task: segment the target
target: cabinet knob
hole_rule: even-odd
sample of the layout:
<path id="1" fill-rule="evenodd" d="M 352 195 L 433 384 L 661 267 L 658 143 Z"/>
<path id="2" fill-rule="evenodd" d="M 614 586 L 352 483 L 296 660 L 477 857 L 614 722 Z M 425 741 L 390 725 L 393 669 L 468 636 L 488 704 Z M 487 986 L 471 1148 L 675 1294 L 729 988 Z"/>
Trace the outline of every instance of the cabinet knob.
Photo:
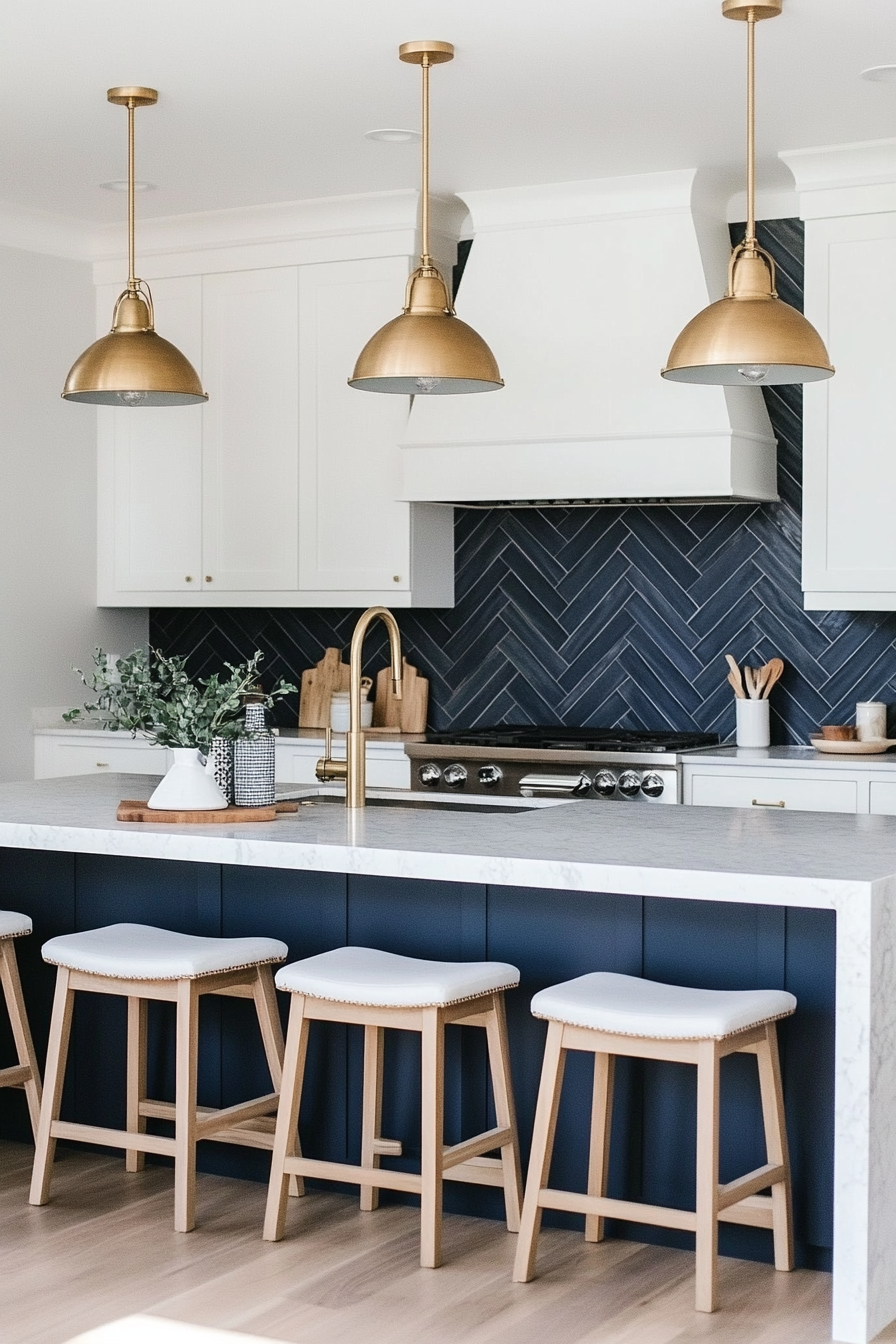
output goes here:
<path id="1" fill-rule="evenodd" d="M 393 582 L 398 583 L 401 581 L 401 576 L 396 574 L 397 575 L 393 575 Z"/>
<path id="2" fill-rule="evenodd" d="M 207 574 L 206 576 L 205 574 L 205 582 L 210 584 L 213 580 L 212 576 Z"/>
<path id="3" fill-rule="evenodd" d="M 193 576 L 191 575 L 186 575 L 185 578 L 185 582 L 189 583 L 193 581 Z"/>

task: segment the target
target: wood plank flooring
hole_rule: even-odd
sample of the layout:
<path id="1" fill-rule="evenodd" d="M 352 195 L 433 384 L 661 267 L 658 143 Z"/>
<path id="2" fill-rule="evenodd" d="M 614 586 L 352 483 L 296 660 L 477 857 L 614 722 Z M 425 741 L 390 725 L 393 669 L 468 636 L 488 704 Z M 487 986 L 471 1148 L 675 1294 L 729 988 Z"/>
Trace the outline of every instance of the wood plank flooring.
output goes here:
<path id="1" fill-rule="evenodd" d="M 527 1286 L 510 1283 L 516 1240 L 494 1222 L 450 1215 L 445 1222 L 445 1266 L 437 1272 L 418 1268 L 419 1220 L 415 1209 L 393 1206 L 362 1214 L 351 1196 L 312 1193 L 303 1200 L 290 1200 L 286 1238 L 275 1245 L 260 1241 L 266 1188 L 259 1184 L 199 1175 L 197 1231 L 186 1235 L 173 1232 L 172 1172 L 158 1167 L 128 1176 L 122 1159 L 69 1150 L 56 1165 L 50 1205 L 37 1209 L 26 1204 L 32 1154 L 29 1146 L 0 1142 L 0 1344 L 55 1344 L 118 1317 L 140 1312 L 302 1344 L 640 1344 L 823 1344 L 829 1340 L 830 1277 L 805 1270 L 783 1275 L 764 1265 L 723 1258 L 720 1270 L 721 1310 L 710 1317 L 693 1312 L 693 1255 L 619 1240 L 594 1247 L 574 1232 L 547 1230 L 540 1239 L 539 1278 Z M 896 1341 L 896 1329 L 879 1338 Z"/>

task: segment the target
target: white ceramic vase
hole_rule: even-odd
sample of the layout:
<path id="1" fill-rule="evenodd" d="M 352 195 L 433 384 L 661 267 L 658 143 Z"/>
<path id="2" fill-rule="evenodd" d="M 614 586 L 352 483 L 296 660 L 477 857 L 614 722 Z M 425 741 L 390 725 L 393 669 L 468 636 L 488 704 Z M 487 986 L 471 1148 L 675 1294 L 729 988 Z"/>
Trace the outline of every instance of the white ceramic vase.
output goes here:
<path id="1" fill-rule="evenodd" d="M 174 762 L 149 799 L 148 808 L 160 810 L 218 810 L 228 806 L 228 801 L 216 782 L 214 774 L 214 761 L 211 756 L 204 765 L 198 748 L 172 748 Z"/>

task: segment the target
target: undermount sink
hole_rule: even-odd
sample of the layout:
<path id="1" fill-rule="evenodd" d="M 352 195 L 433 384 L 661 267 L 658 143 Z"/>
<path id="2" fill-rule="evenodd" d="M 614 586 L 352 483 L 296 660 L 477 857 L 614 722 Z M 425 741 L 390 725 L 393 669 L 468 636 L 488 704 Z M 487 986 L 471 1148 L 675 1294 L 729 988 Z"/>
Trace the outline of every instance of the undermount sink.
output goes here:
<path id="1" fill-rule="evenodd" d="M 539 802 L 519 802 L 515 800 L 481 800 L 474 798 L 447 798 L 443 796 L 423 796 L 416 794 L 409 796 L 387 796 L 368 794 L 365 805 L 369 808 L 462 812 L 479 815 L 512 815 L 536 810 L 546 804 Z M 316 794 L 299 797 L 299 808 L 345 806 L 344 795 L 339 792 L 322 791 Z"/>

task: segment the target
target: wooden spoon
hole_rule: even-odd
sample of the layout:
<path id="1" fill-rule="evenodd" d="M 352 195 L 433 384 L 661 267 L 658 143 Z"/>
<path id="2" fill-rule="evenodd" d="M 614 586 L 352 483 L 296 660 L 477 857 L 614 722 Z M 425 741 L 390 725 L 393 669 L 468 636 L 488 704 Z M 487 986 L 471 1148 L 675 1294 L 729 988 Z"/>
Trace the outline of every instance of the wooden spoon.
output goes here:
<path id="1" fill-rule="evenodd" d="M 770 663 L 766 663 L 762 668 L 756 670 L 755 675 L 755 681 L 759 698 L 765 698 L 764 692 L 770 673 Z"/>
<path id="2" fill-rule="evenodd" d="M 729 672 L 727 679 L 734 691 L 735 695 L 738 699 L 746 699 L 739 677 L 735 677 L 734 672 Z"/>
<path id="3" fill-rule="evenodd" d="M 783 673 L 784 667 L 783 661 L 779 658 L 773 658 L 768 662 L 769 674 L 764 689 L 763 698 L 768 698 L 771 690 Z"/>
<path id="4" fill-rule="evenodd" d="M 744 682 L 749 698 L 754 699 L 758 698 L 758 693 L 756 683 L 756 673 L 754 669 L 745 665 L 743 669 Z"/>
<path id="5" fill-rule="evenodd" d="M 729 677 L 739 698 L 746 698 L 743 688 L 740 669 L 734 657 L 730 653 L 725 655 L 726 660 L 731 670 Z"/>

